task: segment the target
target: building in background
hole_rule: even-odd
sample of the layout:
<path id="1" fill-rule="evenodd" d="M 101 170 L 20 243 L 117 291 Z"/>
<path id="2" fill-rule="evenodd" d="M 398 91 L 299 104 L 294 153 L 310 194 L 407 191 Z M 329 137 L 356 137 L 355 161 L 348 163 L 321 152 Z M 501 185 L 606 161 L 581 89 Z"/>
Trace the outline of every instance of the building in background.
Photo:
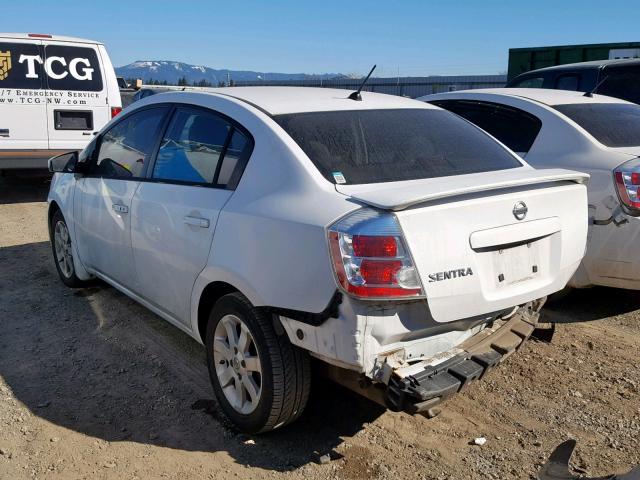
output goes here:
<path id="1" fill-rule="evenodd" d="M 366 91 L 404 96 L 414 98 L 430 94 L 468 89 L 489 88 L 503 87 L 506 83 L 506 75 L 473 75 L 471 76 L 440 76 L 418 77 L 374 78 L 369 79 L 364 89 Z M 338 78 L 336 79 L 316 79 L 281 81 L 236 81 L 235 86 L 304 86 L 347 89 L 348 90 L 357 90 L 363 78 Z"/>
<path id="2" fill-rule="evenodd" d="M 616 43 L 573 45 L 523 48 L 513 48 L 509 50 L 508 75 L 509 80 L 520 74 L 536 69 L 558 65 L 589 61 L 600 60 L 630 58 L 640 58 L 640 42 L 628 42 L 624 43 Z"/>

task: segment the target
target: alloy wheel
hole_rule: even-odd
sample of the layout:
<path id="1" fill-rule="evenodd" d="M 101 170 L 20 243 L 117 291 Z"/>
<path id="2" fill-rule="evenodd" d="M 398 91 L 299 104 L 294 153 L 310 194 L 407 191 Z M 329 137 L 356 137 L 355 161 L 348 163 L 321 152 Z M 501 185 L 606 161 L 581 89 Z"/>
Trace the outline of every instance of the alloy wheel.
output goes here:
<path id="1" fill-rule="evenodd" d="M 262 368 L 255 340 L 246 324 L 238 317 L 234 315 L 225 315 L 218 323 L 215 329 L 213 344 L 213 353 L 216 374 L 221 388 L 227 400 L 236 411 L 245 415 L 252 413 L 257 408 L 262 392 Z"/>
<path id="2" fill-rule="evenodd" d="M 71 278 L 74 272 L 73 259 L 70 235 L 66 225 L 64 221 L 58 221 L 55 226 L 54 231 L 54 245 L 57 263 L 63 275 L 67 278 Z"/>

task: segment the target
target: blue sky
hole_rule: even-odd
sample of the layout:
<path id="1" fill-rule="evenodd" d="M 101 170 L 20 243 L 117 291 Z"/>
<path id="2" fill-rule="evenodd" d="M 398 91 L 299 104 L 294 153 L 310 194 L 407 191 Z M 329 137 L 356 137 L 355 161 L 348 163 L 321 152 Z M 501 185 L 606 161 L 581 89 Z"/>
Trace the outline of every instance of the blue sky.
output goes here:
<path id="1" fill-rule="evenodd" d="M 537 0 L 524 2 L 491 0 L 477 1 L 431 1 L 407 0 L 403 1 L 263 0 L 189 1 L 138 0 L 120 1 L 98 0 L 19 1 L 3 0 L 1 8 L 0 30 L 12 32 L 43 32 L 97 39 L 105 43 L 116 67 L 138 60 L 177 60 L 211 67 L 261 71 L 319 73 L 330 72 L 365 74 L 373 63 L 378 63 L 378 76 L 443 74 L 492 74 L 506 71 L 508 48 L 515 47 L 624 41 L 640 41 L 640 2 L 609 0 L 605 1 Z"/>

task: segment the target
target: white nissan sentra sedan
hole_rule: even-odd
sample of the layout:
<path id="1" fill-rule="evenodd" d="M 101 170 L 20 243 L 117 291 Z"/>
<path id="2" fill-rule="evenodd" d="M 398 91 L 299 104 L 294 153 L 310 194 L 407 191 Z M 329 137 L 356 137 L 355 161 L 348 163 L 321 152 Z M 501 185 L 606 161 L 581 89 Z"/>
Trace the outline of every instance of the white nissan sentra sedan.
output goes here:
<path id="1" fill-rule="evenodd" d="M 455 92 L 422 97 L 422 99 L 458 114 L 485 130 L 521 156 L 534 168 L 571 168 L 588 173 L 591 177 L 588 188 L 590 229 L 587 252 L 583 262 L 569 285 L 575 287 L 586 287 L 597 285 L 640 290 L 640 258 L 637 253 L 640 240 L 640 105 L 601 95 L 586 96 L 581 92 L 539 89 L 493 89 Z"/>
<path id="2" fill-rule="evenodd" d="M 533 333 L 544 297 L 563 288 L 582 260 L 587 231 L 586 175 L 566 170 L 535 170 L 480 129 L 441 108 L 400 97 L 363 93 L 360 101 L 351 99 L 345 90 L 301 88 L 218 88 L 205 93 L 162 93 L 135 103 L 105 127 L 84 151 L 50 159 L 54 174 L 49 197 L 49 222 L 55 263 L 63 283 L 76 288 L 97 276 L 205 344 L 212 385 L 222 410 L 241 431 L 264 432 L 295 420 L 305 407 L 310 387 L 310 357 L 317 359 L 325 374 L 397 411 L 434 413 L 430 408 L 463 388 L 513 352 Z"/>

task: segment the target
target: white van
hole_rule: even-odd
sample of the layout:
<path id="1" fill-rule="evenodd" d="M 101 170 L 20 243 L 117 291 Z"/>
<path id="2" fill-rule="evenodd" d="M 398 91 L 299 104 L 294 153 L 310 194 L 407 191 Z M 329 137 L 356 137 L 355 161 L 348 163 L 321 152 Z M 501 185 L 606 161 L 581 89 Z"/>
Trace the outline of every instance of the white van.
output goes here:
<path id="1" fill-rule="evenodd" d="M 121 99 L 114 69 L 104 46 L 100 42 L 43 34 L 0 34 L 0 170 L 46 168 L 48 158 L 66 151 L 83 149 L 93 137 L 110 119 L 121 111 Z"/>

